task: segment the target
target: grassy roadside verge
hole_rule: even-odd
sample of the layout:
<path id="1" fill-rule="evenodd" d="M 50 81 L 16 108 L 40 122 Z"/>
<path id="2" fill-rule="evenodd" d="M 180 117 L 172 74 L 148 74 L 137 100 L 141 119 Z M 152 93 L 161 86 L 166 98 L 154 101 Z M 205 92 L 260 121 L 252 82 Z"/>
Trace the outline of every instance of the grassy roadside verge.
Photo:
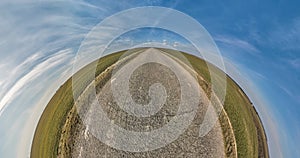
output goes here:
<path id="1" fill-rule="evenodd" d="M 228 116 L 233 129 L 236 142 L 237 149 L 237 153 L 238 157 L 248 158 L 259 157 L 269 157 L 266 135 L 261 121 L 254 107 L 249 99 L 244 92 L 238 85 L 238 84 L 227 75 L 227 86 L 225 100 L 223 107 Z M 209 84 L 211 83 L 208 69 L 206 63 L 202 60 L 198 58 L 188 54 L 184 54 L 190 62 L 196 72 L 197 71 Z M 224 120 L 224 113 L 221 113 L 220 122 L 222 126 L 223 134 L 226 135 L 226 130 L 227 126 Z M 231 140 L 224 137 L 225 141 L 225 144 L 230 144 Z M 228 151 L 228 146 L 224 148 Z M 230 154 L 226 156 L 231 157 Z"/>
<path id="2" fill-rule="evenodd" d="M 68 118 L 67 117 L 68 112 L 71 110 L 74 104 L 73 94 L 72 87 L 72 78 L 70 78 L 60 87 L 52 98 L 49 102 L 44 110 L 37 126 L 32 144 L 31 153 L 31 158 L 41 158 L 56 157 L 58 154 L 58 149 L 60 137 L 62 132 L 62 128 Z M 111 65 L 116 62 L 123 53 L 122 51 L 118 53 L 112 54 L 105 57 L 98 64 L 95 75 L 97 75 Z M 98 61 L 94 61 L 94 62 L 88 65 L 75 74 L 73 75 L 78 75 L 79 79 L 84 77 L 86 73 L 91 73 L 92 68 L 93 70 L 92 64 L 96 64 L 94 63 Z M 92 81 L 83 81 L 85 82 L 80 82 L 82 89 L 83 89 Z"/>

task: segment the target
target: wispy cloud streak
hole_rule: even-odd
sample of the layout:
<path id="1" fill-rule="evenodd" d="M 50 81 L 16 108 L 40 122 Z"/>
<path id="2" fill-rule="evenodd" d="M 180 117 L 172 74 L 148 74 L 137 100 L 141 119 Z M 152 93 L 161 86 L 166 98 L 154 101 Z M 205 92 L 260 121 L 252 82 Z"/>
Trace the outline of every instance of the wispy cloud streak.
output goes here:
<path id="1" fill-rule="evenodd" d="M 237 47 L 244 50 L 246 52 L 250 52 L 248 53 L 254 54 L 260 52 L 255 46 L 247 41 L 231 36 L 226 35 L 228 36 L 219 35 L 219 36 L 214 37 L 214 39 L 216 42 L 220 42 L 228 45 L 232 47 Z"/>
<path id="2" fill-rule="evenodd" d="M 1 100 L 0 103 L 0 116 L 5 109 L 6 105 L 10 103 L 10 101 L 18 97 L 19 94 L 22 93 L 22 88 L 26 85 L 33 81 L 38 77 L 52 68 L 61 64 L 72 55 L 72 51 L 69 49 L 67 49 L 59 52 L 43 62 L 39 64 L 35 67 L 27 74 L 22 77 L 6 94 Z M 33 58 L 29 58 L 30 61 Z"/>

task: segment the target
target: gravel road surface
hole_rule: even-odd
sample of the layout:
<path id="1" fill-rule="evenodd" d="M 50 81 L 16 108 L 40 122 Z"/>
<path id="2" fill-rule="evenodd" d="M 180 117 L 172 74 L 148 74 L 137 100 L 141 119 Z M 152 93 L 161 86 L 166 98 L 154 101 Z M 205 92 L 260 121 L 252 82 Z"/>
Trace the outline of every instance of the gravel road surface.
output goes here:
<path id="1" fill-rule="evenodd" d="M 175 60 L 164 53 L 160 50 L 151 48 L 146 50 L 126 63 L 121 64 L 115 67 L 107 82 L 103 85 L 96 86 L 97 97 L 89 97 L 87 102 L 81 101 L 85 114 L 79 122 L 72 127 L 72 140 L 71 153 L 72 157 L 219 157 L 225 157 L 224 145 L 222 131 L 218 121 L 214 127 L 208 134 L 203 137 L 199 137 L 199 127 L 203 120 L 208 104 L 207 98 L 191 74 Z M 126 140 L 121 136 L 125 131 L 128 135 Z M 104 122 L 109 119 L 110 124 Z M 191 105 L 196 104 L 196 109 Z M 148 138 L 144 135 L 148 133 Z"/>

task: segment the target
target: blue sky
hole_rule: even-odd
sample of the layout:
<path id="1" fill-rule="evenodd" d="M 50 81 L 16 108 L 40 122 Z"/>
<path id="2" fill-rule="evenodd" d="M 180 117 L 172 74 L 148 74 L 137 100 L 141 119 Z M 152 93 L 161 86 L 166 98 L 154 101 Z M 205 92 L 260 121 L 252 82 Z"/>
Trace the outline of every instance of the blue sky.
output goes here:
<path id="1" fill-rule="evenodd" d="M 167 2 L 156 0 L 106 1 L 102 0 L 86 1 L 47 1 L 19 0 L 12 2 L 4 0 L 0 2 L 0 100 L 0 154 L 9 157 L 25 157 L 29 154 L 30 146 L 35 126 L 44 107 L 56 90 L 65 80 L 71 76 L 73 60 L 81 42 L 89 31 L 104 18 L 122 10 L 140 6 L 155 5 L 174 8 L 191 16 L 200 22 L 212 36 L 225 60 L 228 72 L 243 88 L 254 103 L 261 116 L 267 132 L 271 155 L 273 157 L 300 157 L 297 141 L 300 141 L 300 54 L 300 20 L 299 1 L 202 1 L 171 0 Z M 21 149 L 17 154 L 15 149 Z"/>

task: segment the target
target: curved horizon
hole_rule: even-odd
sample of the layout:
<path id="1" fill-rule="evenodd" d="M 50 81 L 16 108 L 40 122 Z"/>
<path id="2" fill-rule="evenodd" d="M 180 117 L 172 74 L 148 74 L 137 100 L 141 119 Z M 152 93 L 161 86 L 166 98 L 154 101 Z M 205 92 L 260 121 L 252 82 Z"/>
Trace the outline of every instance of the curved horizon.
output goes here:
<path id="1" fill-rule="evenodd" d="M 136 1 L 129 3 L 125 1 L 116 2 L 70 1 L 66 2 L 60 1 L 39 1 L 28 0 L 15 2 L 5 1 L 0 2 L 0 18 L 2 22 L 0 26 L 0 51 L 0 130 L 0 155 L 4 157 L 25 157 L 29 155 L 35 129 L 39 119 L 45 107 L 58 88 L 72 75 L 72 70 L 77 51 L 81 42 L 94 26 L 107 17 L 123 10 L 136 7 L 153 5 L 172 8 L 191 16 L 201 23 L 208 31 L 217 45 L 224 60 L 226 72 L 241 88 L 249 98 L 253 104 L 260 117 L 265 129 L 269 146 L 270 157 L 296 157 L 300 155 L 296 140 L 300 140 L 300 128 L 299 124 L 300 118 L 300 92 L 298 88 L 300 83 L 300 48 L 297 43 L 300 36 L 300 13 L 297 8 L 297 2 L 291 1 L 284 4 L 263 2 L 231 3 L 231 5 L 221 3 L 203 2 L 188 2 L 176 0 L 170 2 L 156 1 Z M 171 33 L 165 32 L 158 38 L 159 31 L 139 29 L 128 33 L 115 40 L 108 52 L 114 52 L 124 47 L 130 42 L 134 41 L 133 45 L 140 44 L 150 45 L 154 42 L 164 45 L 170 45 L 193 54 L 195 50 L 191 45 L 184 40 Z M 148 35 L 142 36 L 144 31 L 149 31 Z M 280 5 L 283 10 L 275 9 Z M 260 7 L 256 7 L 259 3 Z"/>

